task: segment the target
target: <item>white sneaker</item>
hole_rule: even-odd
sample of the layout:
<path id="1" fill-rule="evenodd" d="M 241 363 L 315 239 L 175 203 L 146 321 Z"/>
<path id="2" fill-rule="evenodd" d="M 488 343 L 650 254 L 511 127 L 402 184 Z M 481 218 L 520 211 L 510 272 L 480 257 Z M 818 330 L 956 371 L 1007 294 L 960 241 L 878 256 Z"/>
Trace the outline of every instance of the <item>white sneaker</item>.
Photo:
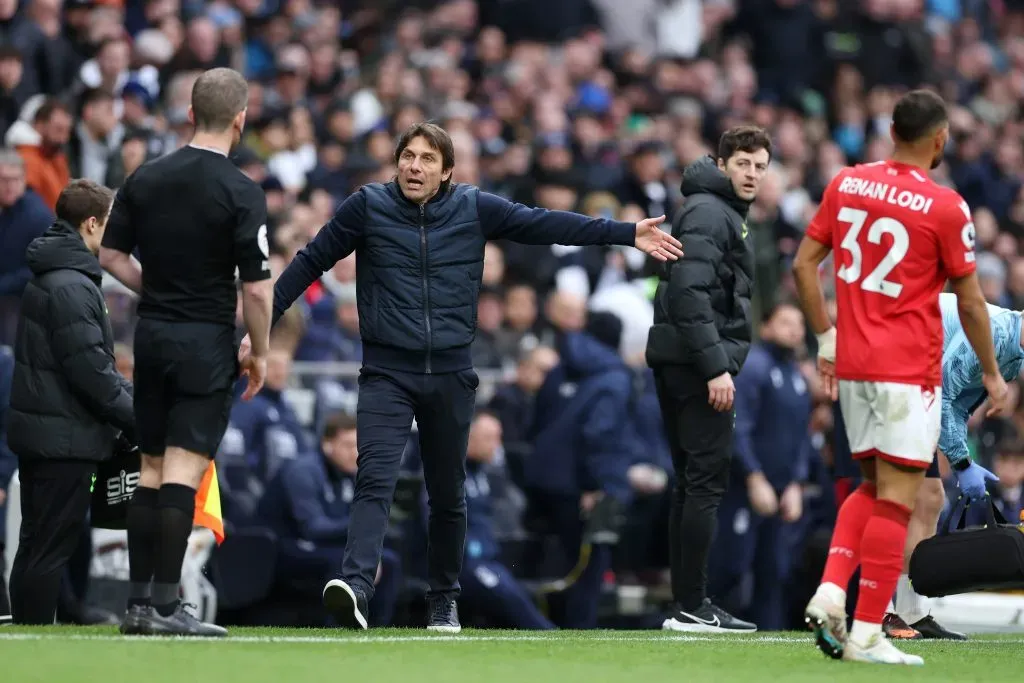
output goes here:
<path id="1" fill-rule="evenodd" d="M 845 611 L 845 606 L 837 603 L 829 597 L 819 588 L 805 609 L 805 622 L 814 633 L 817 646 L 828 656 L 834 659 L 841 659 L 848 639 L 847 626 L 847 617 Z"/>
<path id="2" fill-rule="evenodd" d="M 847 641 L 843 654 L 843 660 L 850 661 L 870 663 L 893 664 L 919 666 L 924 665 L 924 660 L 920 656 L 904 653 L 898 649 L 879 632 L 873 635 L 863 646 L 852 639 Z"/>

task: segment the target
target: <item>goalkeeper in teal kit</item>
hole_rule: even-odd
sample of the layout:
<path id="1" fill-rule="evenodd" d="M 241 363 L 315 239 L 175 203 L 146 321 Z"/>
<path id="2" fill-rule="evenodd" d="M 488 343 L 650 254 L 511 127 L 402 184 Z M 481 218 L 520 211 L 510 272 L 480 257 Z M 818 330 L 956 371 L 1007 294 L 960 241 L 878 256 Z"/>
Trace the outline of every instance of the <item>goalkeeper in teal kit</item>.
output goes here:
<path id="1" fill-rule="evenodd" d="M 955 294 L 940 294 L 940 307 L 943 321 L 944 335 L 942 370 L 942 404 L 940 436 L 938 447 L 950 463 L 962 494 L 971 502 L 981 499 L 986 495 L 986 482 L 996 479 L 995 475 L 971 460 L 967 443 L 967 423 L 971 415 L 986 400 L 986 393 L 982 385 L 980 363 L 964 333 L 959 320 Z M 1021 345 L 1022 313 L 989 305 L 993 341 L 1002 376 L 1008 383 L 1018 377 L 1024 359 L 1024 350 Z"/>
<path id="2" fill-rule="evenodd" d="M 983 500 L 987 493 L 987 483 L 996 479 L 995 475 L 971 459 L 967 442 L 967 424 L 970 417 L 986 399 L 980 362 L 967 339 L 960 323 L 955 294 L 945 293 L 939 296 L 944 332 L 942 367 L 941 422 L 938 448 L 949 462 L 961 494 L 970 502 Z M 949 639 L 965 639 L 963 635 L 944 628 L 931 617 L 928 610 L 928 600 L 914 591 L 906 571 L 900 578 L 894 598 L 885 616 L 882 627 L 888 637 L 895 640 L 926 638 Z M 1022 346 L 1022 313 L 988 305 L 993 341 L 1002 376 L 1008 383 L 1017 377 L 1024 362 L 1024 350 Z M 911 522 L 916 521 L 921 533 L 913 540 L 909 540 L 905 551 L 907 560 L 918 542 L 935 533 L 941 503 L 924 504 L 920 497 Z M 939 496 L 941 501 L 941 486 L 937 486 Z"/>

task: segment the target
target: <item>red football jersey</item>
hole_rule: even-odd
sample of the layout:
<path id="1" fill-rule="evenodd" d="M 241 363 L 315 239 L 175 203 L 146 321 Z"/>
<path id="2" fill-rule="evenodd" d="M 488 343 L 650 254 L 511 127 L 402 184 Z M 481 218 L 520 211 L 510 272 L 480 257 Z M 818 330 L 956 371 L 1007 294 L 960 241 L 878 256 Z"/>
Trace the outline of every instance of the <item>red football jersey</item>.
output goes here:
<path id="1" fill-rule="evenodd" d="M 954 191 L 936 184 L 919 168 L 891 161 L 847 167 L 831 181 L 806 235 L 833 249 L 836 269 L 837 323 L 836 373 L 840 379 L 940 386 L 943 333 L 938 297 L 947 279 L 963 277 L 975 271 L 974 228 L 967 203 Z"/>

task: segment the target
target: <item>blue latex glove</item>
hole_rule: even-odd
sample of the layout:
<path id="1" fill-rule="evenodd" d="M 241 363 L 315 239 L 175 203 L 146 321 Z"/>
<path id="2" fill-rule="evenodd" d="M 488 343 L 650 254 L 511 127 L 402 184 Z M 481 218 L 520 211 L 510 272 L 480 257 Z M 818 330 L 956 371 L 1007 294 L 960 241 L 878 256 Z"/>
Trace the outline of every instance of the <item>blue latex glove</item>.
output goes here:
<path id="1" fill-rule="evenodd" d="M 969 503 L 983 499 L 987 494 L 987 481 L 998 481 L 998 477 L 983 467 L 972 461 L 969 467 L 961 472 L 954 470 L 958 486 L 962 492 L 967 498 Z"/>

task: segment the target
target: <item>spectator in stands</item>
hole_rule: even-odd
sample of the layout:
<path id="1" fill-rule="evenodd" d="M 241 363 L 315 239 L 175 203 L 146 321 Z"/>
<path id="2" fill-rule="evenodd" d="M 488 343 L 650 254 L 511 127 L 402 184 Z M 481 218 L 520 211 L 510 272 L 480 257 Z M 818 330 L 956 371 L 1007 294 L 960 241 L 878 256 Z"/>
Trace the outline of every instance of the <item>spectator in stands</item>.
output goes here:
<path id="1" fill-rule="evenodd" d="M 631 494 L 626 472 L 630 463 L 630 448 L 626 441 L 632 385 L 631 371 L 617 354 L 622 328 L 621 322 L 611 314 L 594 313 L 589 319 L 586 332 L 565 333 L 558 342 L 559 365 L 549 373 L 537 397 L 534 449 L 526 464 L 524 478 L 530 508 L 529 517 L 554 533 L 559 539 L 567 571 L 575 565 L 580 554 L 585 525 L 581 518 L 594 509 L 600 499 L 606 496 L 622 505 L 628 503 Z M 555 622 L 566 628 L 594 628 L 597 624 L 597 597 L 604 572 L 610 564 L 610 550 L 599 545 L 593 549 L 585 570 L 565 595 L 564 614 Z"/>
<path id="2" fill-rule="evenodd" d="M 1019 438 L 1003 447 L 996 457 L 993 469 L 999 480 L 990 484 L 990 493 L 995 504 L 1009 523 L 1017 523 L 1024 520 L 1021 516 L 1024 511 L 1024 443 Z"/>
<path id="3" fill-rule="evenodd" d="M 513 283 L 505 288 L 504 309 L 505 319 L 504 324 L 498 335 L 498 351 L 504 357 L 517 358 L 524 352 L 532 350 L 538 343 L 537 335 L 538 314 L 537 291 L 528 285 L 519 283 Z"/>
<path id="4" fill-rule="evenodd" d="M 631 368 L 633 375 L 633 391 L 630 402 L 627 444 L 631 447 L 627 477 L 633 496 L 624 524 L 621 543 L 617 551 L 619 566 L 638 571 L 668 568 L 667 540 L 668 534 L 668 514 L 671 501 L 671 489 L 666 485 L 674 472 L 668 442 L 666 438 L 652 370 L 645 367 Z"/>
<path id="5" fill-rule="evenodd" d="M 532 444 L 536 406 L 535 399 L 548 374 L 559 363 L 558 354 L 551 347 L 539 346 L 521 355 L 513 382 L 499 386 L 489 405 L 489 410 L 493 412 L 501 422 L 506 459 L 514 481 L 521 486 L 523 469 L 533 450 Z"/>
<path id="6" fill-rule="evenodd" d="M 359 333 L 359 321 L 354 283 L 349 285 L 338 285 L 334 293 L 326 294 L 315 304 L 310 307 L 310 314 L 305 332 L 299 343 L 295 359 L 299 361 L 320 362 L 342 362 L 349 363 L 362 362 L 362 345 Z"/>
<path id="7" fill-rule="evenodd" d="M 489 470 L 501 445 L 502 430 L 499 418 L 488 412 L 478 412 L 471 427 L 467 453 L 467 476 L 466 483 L 468 514 L 468 525 L 465 558 L 460 579 L 462 590 L 462 602 L 466 609 L 483 616 L 496 627 L 547 630 L 556 628 L 538 609 L 533 599 L 509 568 L 500 562 L 500 545 L 496 536 L 491 484 Z"/>
<path id="8" fill-rule="evenodd" d="M 259 504 L 257 519 L 272 530 L 278 538 L 278 583 L 289 588 L 318 597 L 325 580 L 339 573 L 344 554 L 357 468 L 357 432 L 355 418 L 339 412 L 328 419 L 322 436 L 319 454 L 297 458 L 286 463 L 270 483 Z M 397 553 L 385 548 L 377 573 L 375 594 L 370 606 L 369 622 L 377 626 L 390 624 L 402 582 L 400 560 Z"/>
<path id="9" fill-rule="evenodd" d="M 252 471 L 265 485 L 284 463 L 308 454 L 311 450 L 308 438 L 292 406 L 286 401 L 283 393 L 287 385 L 292 359 L 286 350 L 276 346 L 268 356 L 266 380 L 264 386 L 257 395 L 248 401 L 237 401 L 232 409 L 230 420 L 240 431 L 247 449 L 246 460 Z"/>
<path id="10" fill-rule="evenodd" d="M 121 154 L 121 145 L 125 132 L 114 111 L 114 97 L 107 91 L 96 89 L 89 89 L 82 95 L 79 121 L 71 132 L 68 157 L 70 173 L 74 177 L 84 177 L 108 186 L 112 186 L 112 171 L 118 166 L 114 159 Z"/>
<path id="11" fill-rule="evenodd" d="M 41 235 L 54 221 L 53 213 L 36 193 L 26 188 L 24 162 L 17 153 L 9 149 L 1 149 L 0 154 L 0 344 L 13 345 L 15 337 L 21 294 L 32 275 L 26 260 L 26 250 L 30 242 Z"/>
<path id="12" fill-rule="evenodd" d="M 477 329 L 471 347 L 473 367 L 480 368 L 499 369 L 503 367 L 505 359 L 501 353 L 500 342 L 501 329 L 504 318 L 504 310 L 503 293 L 499 287 L 482 285 L 477 303 Z"/>
<path id="13" fill-rule="evenodd" d="M 21 109 L 31 92 L 26 89 L 24 79 L 24 67 L 21 53 L 19 49 L 12 45 L 5 45 L 0 48 L 0 132 L 4 131 L 18 119 Z"/>
<path id="14" fill-rule="evenodd" d="M 1021 516 L 1024 512 L 1024 441 L 1019 430 L 1013 427 L 1005 429 L 997 448 L 992 464 L 993 473 L 1000 479 L 987 483 L 992 502 L 1010 524 L 1024 522 Z M 982 525 L 986 523 L 985 503 L 981 505 L 974 505 L 967 508 L 965 525 Z M 957 496 L 955 492 L 950 498 L 952 508 L 956 508 Z"/>
<path id="15" fill-rule="evenodd" d="M 26 185 L 37 193 L 51 210 L 55 208 L 58 197 L 71 178 L 67 156 L 64 151 L 64 147 L 68 142 L 72 131 L 73 119 L 68 109 L 56 99 L 48 99 L 36 110 L 33 120 L 32 127 L 36 135 L 34 141 L 18 145 L 17 150 L 24 160 Z"/>
<path id="16" fill-rule="evenodd" d="M 727 602 L 749 573 L 753 573 L 753 592 L 748 606 L 740 603 L 740 613 L 750 617 L 760 630 L 780 630 L 785 628 L 785 587 L 791 563 L 791 526 L 802 516 L 802 483 L 807 480 L 811 446 L 808 426 L 813 406 L 808 384 L 795 356 L 802 346 L 806 333 L 802 312 L 793 304 L 781 303 L 773 306 L 763 317 L 760 342 L 753 345 L 746 362 L 736 379 L 734 452 L 730 485 L 718 512 L 718 532 L 713 544 L 709 566 L 709 592 Z"/>

